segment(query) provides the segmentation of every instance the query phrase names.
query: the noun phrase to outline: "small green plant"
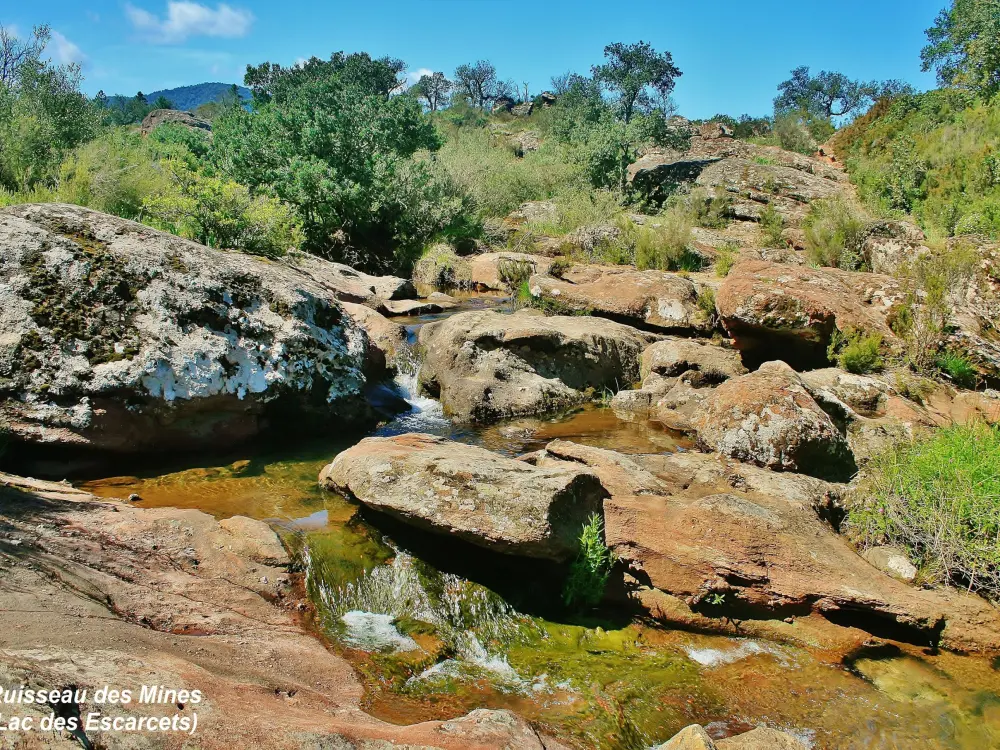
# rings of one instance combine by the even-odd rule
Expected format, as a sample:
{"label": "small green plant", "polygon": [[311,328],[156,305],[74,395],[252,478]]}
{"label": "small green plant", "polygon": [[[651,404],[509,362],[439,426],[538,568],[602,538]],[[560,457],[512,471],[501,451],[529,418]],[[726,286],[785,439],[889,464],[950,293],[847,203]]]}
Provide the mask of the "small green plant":
{"label": "small green plant", "polygon": [[762,211],[759,220],[760,225],[763,235],[763,242],[765,247],[772,248],[781,248],[785,246],[785,242],[782,236],[784,228],[784,220],[772,204],[769,203]]}
{"label": "small green plant", "polygon": [[933,381],[917,376],[901,372],[897,372],[895,378],[895,388],[903,397],[920,404],[923,404],[928,396],[934,391],[935,387]]}
{"label": "small green plant", "polygon": [[716,296],[715,291],[711,288],[706,286],[701,289],[697,295],[696,302],[699,311],[704,314],[705,318],[710,321],[714,321],[716,317]]}
{"label": "small green plant", "polygon": [[739,247],[734,243],[727,243],[719,248],[717,257],[715,263],[715,272],[718,277],[726,277],[735,264],[738,254]]}
{"label": "small green plant", "polygon": [[975,389],[978,379],[978,373],[971,361],[959,352],[949,349],[938,357],[937,364],[938,369],[943,373],[956,385],[962,388]]}
{"label": "small green plant", "polygon": [[535,265],[531,260],[507,257],[500,257],[497,267],[498,276],[501,281],[510,292],[514,292],[527,282],[535,271]]}
{"label": "small green plant", "polygon": [[602,599],[609,575],[614,563],[614,558],[604,541],[604,522],[596,513],[592,513],[587,522],[583,525],[579,539],[579,549],[576,558],[572,564],[563,591],[563,601],[566,606],[579,608],[596,606]]}
{"label": "small green plant", "polygon": [[862,263],[862,245],[865,239],[869,221],[859,208],[841,197],[813,202],[803,224],[807,257],[814,265],[838,268],[846,270],[858,270]]}
{"label": "small green plant", "polygon": [[865,547],[889,544],[905,549],[925,581],[960,585],[995,600],[1000,596],[1000,515],[997,510],[1000,499],[1000,431],[983,423],[945,427],[925,438],[898,444],[868,460],[853,494],[846,529],[856,542]]}
{"label": "small green plant", "polygon": [[774,160],[768,157],[760,156],[756,156],[752,159],[756,164],[764,166],[771,166],[775,164]]}
{"label": "small green plant", "polygon": [[865,374],[881,370],[885,364],[881,353],[883,341],[881,334],[867,334],[863,332],[850,329],[843,333],[835,329],[831,338],[827,353],[830,360],[835,361],[842,369],[855,374]]}
{"label": "small green plant", "polygon": [[562,278],[565,273],[572,267],[572,261],[564,257],[558,257],[552,261],[549,270],[550,275],[556,278]]}
{"label": "small green plant", "polygon": [[713,592],[707,599],[708,604],[715,606],[722,606],[725,602],[726,594],[724,593]]}

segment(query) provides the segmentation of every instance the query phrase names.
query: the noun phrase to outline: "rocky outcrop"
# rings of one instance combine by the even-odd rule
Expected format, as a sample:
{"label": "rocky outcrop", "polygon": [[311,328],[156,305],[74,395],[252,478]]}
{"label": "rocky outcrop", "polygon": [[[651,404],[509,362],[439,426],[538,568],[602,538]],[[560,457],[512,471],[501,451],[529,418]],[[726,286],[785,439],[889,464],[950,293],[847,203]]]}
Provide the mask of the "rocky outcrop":
{"label": "rocky outcrop", "polygon": [[716,303],[721,322],[747,358],[756,363],[770,359],[782,359],[798,369],[805,369],[826,363],[826,351],[834,330],[847,331],[851,329],[880,335],[890,347],[896,338],[885,321],[892,305],[904,296],[899,283],[888,276],[774,263],[760,260],[743,260],[732,269],[717,292]]}
{"label": "rocky outcrop", "polygon": [[19,206],[0,212],[0,399],[0,417],[16,440],[124,452],[225,447],[253,437],[293,415],[301,428],[312,422],[346,427],[368,416],[362,396],[368,337],[343,309],[329,287],[315,278],[318,259],[304,271],[293,265],[209,248],[134,223],[75,206],[48,204]]}
{"label": "rocky outcrop", "polygon": [[419,375],[422,386],[431,393],[438,395],[447,413],[458,419],[486,423],[509,417],[545,413],[578,404],[601,392],[639,379],[639,354],[654,338],[630,327],[607,320],[584,316],[541,316],[525,310],[510,316],[490,311],[461,313],[423,326],[418,337],[425,356]]}
{"label": "rocky outcrop", "polygon": [[529,276],[539,273],[547,273],[552,265],[552,259],[540,256],[517,252],[504,251],[479,254],[468,259],[469,271],[472,287],[481,291],[511,291],[512,280],[509,274],[513,271],[521,271]]}
{"label": "rocky outcrop", "polygon": [[283,258],[284,263],[296,269],[327,289],[337,299],[348,302],[359,303],[378,309],[390,301],[414,299],[417,295],[415,287],[410,280],[391,276],[373,276],[356,270],[344,264],[331,262],[307,253],[292,251]]}
{"label": "rocky outcrop", "polygon": [[[633,597],[659,619],[692,627],[743,633],[764,633],[791,640],[812,638],[780,621],[787,617],[804,618],[814,612],[835,623],[924,644],[939,643],[951,649],[987,651],[1000,647],[1000,612],[979,597],[948,590],[915,589],[880,572],[862,558],[830,525],[842,518],[845,486],[794,473],[778,473],[714,455],[691,452],[625,456],[612,451],[557,441],[526,458],[539,467],[554,468],[563,463],[592,470],[612,495],[604,504],[606,541],[627,568]],[[765,630],[760,617],[777,621]]]}
{"label": "rocky outcrop", "polygon": [[142,121],[140,128],[143,135],[147,135],[161,125],[169,123],[176,124],[189,128],[202,131],[210,135],[212,128],[211,123],[195,116],[191,112],[169,109],[157,109],[151,111]]}
{"label": "rocky outcrop", "polygon": [[697,372],[708,383],[717,384],[748,373],[737,351],[706,342],[687,339],[670,338],[650,345],[643,353],[641,360],[641,373],[644,384],[649,377],[654,376],[662,378],[677,377],[689,371]]}
{"label": "rocky outcrop", "polygon": [[[81,686],[92,696],[98,687],[148,684],[203,692],[202,703],[171,706],[133,703],[115,706],[113,714],[132,718],[198,714],[197,745],[206,750],[253,747],[293,750],[322,747],[422,747],[452,750],[490,750],[501,747],[541,750],[561,747],[511,712],[481,709],[451,720],[400,726],[375,719],[360,710],[364,689],[349,663],[300,626],[300,612],[308,608],[301,581],[277,535],[264,523],[239,516],[219,522],[201,511],[139,508],[116,501],[102,501],[67,485],[0,475],[0,626],[5,638],[0,657],[0,682],[6,685]],[[178,750],[192,741],[185,732],[128,735],[127,747]],[[18,746],[33,748],[80,748],[80,742],[59,733],[35,732],[23,734]],[[123,747],[122,732],[86,731],[88,742],[95,747]],[[52,713],[47,705],[24,704],[18,712],[38,720]],[[79,710],[108,714],[108,705],[87,701]]]}
{"label": "rocky outcrop", "polygon": [[766,727],[760,727],[742,734],[714,741],[701,725],[691,725],[683,729],[667,742],[659,746],[654,750],[807,750],[807,745],[793,735]]}
{"label": "rocky outcrop", "polygon": [[796,472],[845,481],[855,474],[856,466],[845,437],[812,397],[795,371],[782,361],[765,363],[755,372],[726,381],[712,392],[705,409],[694,419],[699,441],[711,449],[730,457],[774,470]]}
{"label": "rocky outcrop", "polygon": [[342,301],[341,306],[354,321],[367,335],[367,352],[365,373],[371,379],[377,380],[394,368],[401,354],[407,345],[406,331],[402,326],[393,322],[368,306]]}
{"label": "rocky outcrop", "polygon": [[532,277],[529,282],[530,293],[559,310],[570,312],[587,312],[631,325],[656,331],[695,334],[709,332],[713,326],[713,320],[698,306],[699,286],[690,279],[672,273],[652,270],[640,271],[630,267],[575,264],[562,272],[559,278],[540,274]]}
{"label": "rocky outcrop", "polygon": [[892,275],[930,251],[924,245],[926,238],[923,232],[916,226],[906,221],[883,221],[876,223],[869,228],[860,248],[862,258],[867,267],[874,273]]}
{"label": "rocky outcrop", "polygon": [[577,467],[540,468],[472,446],[422,434],[407,434],[390,438],[368,438],[338,455],[320,476],[321,485],[415,526],[503,553],[543,559],[566,560],[577,553],[580,530],[591,514],[600,513],[604,490],[593,473]]}

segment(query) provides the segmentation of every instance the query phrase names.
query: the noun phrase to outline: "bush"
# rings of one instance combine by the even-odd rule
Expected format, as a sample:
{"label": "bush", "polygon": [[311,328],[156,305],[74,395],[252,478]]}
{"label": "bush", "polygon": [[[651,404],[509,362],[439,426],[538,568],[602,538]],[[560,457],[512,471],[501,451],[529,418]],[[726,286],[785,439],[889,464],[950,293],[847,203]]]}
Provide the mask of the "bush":
{"label": "bush", "polygon": [[696,271],[701,269],[703,259],[691,249],[692,238],[692,229],[690,217],[683,210],[669,209],[658,217],[660,223],[658,227],[637,225],[631,222],[623,227],[623,233],[626,237],[626,241],[634,247],[634,264],[640,270],[653,269],[669,271]]}
{"label": "bush", "polygon": [[861,265],[862,259],[861,251],[869,221],[863,213],[844,198],[838,197],[813,202],[802,226],[805,236],[806,254],[811,263],[818,265],[856,271]]}
{"label": "bush", "polygon": [[706,320],[714,322],[717,314],[716,303],[716,295],[714,290],[709,287],[703,287],[699,292],[696,299],[696,304],[700,311],[705,317]]}
{"label": "bush", "polygon": [[736,261],[739,249],[735,244],[726,244],[718,248],[718,254],[715,263],[715,272],[718,277],[726,277],[729,273]]}
{"label": "bush", "polygon": [[865,374],[881,370],[885,364],[881,353],[883,341],[882,336],[878,334],[865,335],[862,331],[848,330],[845,334],[835,329],[828,348],[828,358],[836,363],[843,369],[854,374]]}
{"label": "bush", "polygon": [[861,476],[847,525],[850,534],[864,547],[891,544],[905,549],[925,580],[959,585],[997,600],[1000,595],[1000,513],[1000,431],[983,423],[944,428],[924,439],[898,445],[870,460]]}
{"label": "bush", "polygon": [[421,257],[414,266],[413,276],[414,282],[436,288],[460,288],[466,286],[469,281],[467,263],[455,253],[449,245],[442,243],[436,243],[425,248]]}
{"label": "bush", "polygon": [[566,605],[572,607],[595,607],[602,599],[609,575],[614,563],[613,556],[604,543],[604,527],[602,519],[596,514],[592,514],[581,530],[578,554],[571,567],[563,592],[563,600]]}
{"label": "bush", "polygon": [[763,235],[763,239],[764,247],[771,248],[782,248],[786,244],[782,236],[784,228],[784,220],[772,204],[768,204],[761,213],[759,221]]}
{"label": "bush", "polygon": [[978,381],[978,372],[974,365],[961,353],[953,351],[946,351],[937,359],[937,367],[956,385],[963,388],[974,389]]}

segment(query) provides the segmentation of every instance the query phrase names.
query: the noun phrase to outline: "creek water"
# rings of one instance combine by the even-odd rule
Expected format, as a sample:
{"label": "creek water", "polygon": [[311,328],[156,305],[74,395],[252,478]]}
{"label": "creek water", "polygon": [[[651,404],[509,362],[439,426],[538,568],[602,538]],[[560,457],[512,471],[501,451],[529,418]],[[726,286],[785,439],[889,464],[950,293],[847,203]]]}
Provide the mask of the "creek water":
{"label": "creek water", "polygon": [[[701,723],[717,738],[765,725],[789,731],[814,748],[1000,748],[1000,663],[947,653],[930,654],[902,645],[844,657],[816,649],[667,629],[616,612],[569,616],[519,593],[534,588],[531,572],[498,576],[430,556],[414,538],[365,515],[355,503],[317,487],[319,469],[357,440],[333,436],[281,447],[214,457],[196,464],[163,467],[134,476],[103,477],[80,484],[100,496],[140,495],[140,506],[197,508],[220,517],[243,515],[271,522],[302,561],[319,628],[332,646],[352,662],[367,687],[364,708],[377,717],[400,724],[459,715],[478,707],[511,708],[575,747],[632,750],[655,747],[688,723]],[[557,437],[628,453],[656,453],[687,448],[676,436],[649,423],[623,420],[598,404],[544,419],[522,419],[478,429],[452,424],[438,402],[416,392],[417,361],[403,362],[392,386],[412,407],[373,432],[383,436],[415,431],[447,436],[511,455],[536,450]],[[458,310],[501,304],[500,300],[469,295]],[[402,321],[410,334],[436,315]]]}

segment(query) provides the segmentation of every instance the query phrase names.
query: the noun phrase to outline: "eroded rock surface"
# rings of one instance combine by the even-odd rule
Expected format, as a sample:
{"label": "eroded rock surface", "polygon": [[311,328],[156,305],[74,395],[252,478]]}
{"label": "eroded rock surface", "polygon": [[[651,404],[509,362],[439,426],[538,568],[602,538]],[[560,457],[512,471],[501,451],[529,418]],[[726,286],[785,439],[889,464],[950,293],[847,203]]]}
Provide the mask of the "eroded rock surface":
{"label": "eroded rock surface", "polygon": [[581,403],[606,388],[612,389],[639,379],[639,354],[655,337],[616,322],[587,316],[541,316],[524,311],[511,315],[487,311],[462,313],[422,326],[418,340],[425,353],[419,377],[426,390],[438,395],[447,412],[458,419],[484,423],[508,417],[545,413]]}
{"label": "eroded rock surface", "polygon": [[368,339],[363,330],[346,314],[319,272],[325,262],[314,258],[300,268],[243,254],[214,250],[131,222],[72,205],[22,205],[0,211],[0,398],[0,414],[16,439],[32,443],[61,444],[123,452],[220,447],[249,439],[294,414],[304,424],[310,420],[345,426],[359,422],[368,414],[362,396]]}
{"label": "eroded rock surface", "polygon": [[338,455],[319,477],[322,486],[356,499],[367,506],[436,533],[449,535],[498,552],[563,561],[577,553],[580,529],[592,513],[600,513],[602,497],[607,496],[597,478],[588,470],[564,464],[554,468],[537,467],[484,449],[425,434],[413,433],[390,438],[368,438]]}

